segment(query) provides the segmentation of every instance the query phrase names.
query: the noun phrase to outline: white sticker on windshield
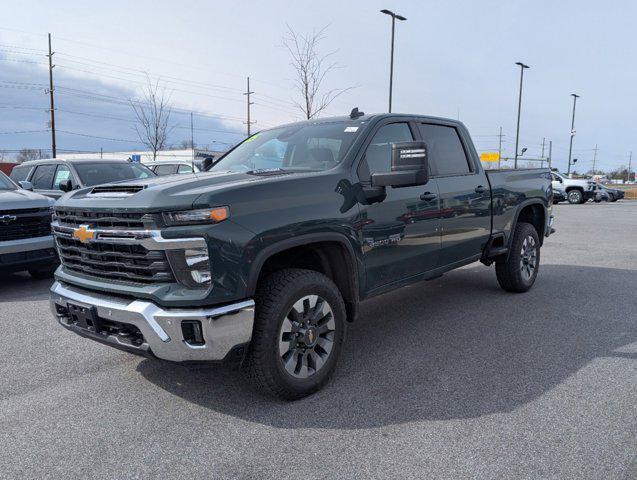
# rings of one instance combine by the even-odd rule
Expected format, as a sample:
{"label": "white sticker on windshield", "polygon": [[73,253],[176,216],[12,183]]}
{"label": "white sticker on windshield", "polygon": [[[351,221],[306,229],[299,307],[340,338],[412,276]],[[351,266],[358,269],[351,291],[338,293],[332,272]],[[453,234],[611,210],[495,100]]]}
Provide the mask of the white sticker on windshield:
{"label": "white sticker on windshield", "polygon": [[359,127],[353,126],[349,126],[345,128],[344,132],[355,132],[357,131]]}

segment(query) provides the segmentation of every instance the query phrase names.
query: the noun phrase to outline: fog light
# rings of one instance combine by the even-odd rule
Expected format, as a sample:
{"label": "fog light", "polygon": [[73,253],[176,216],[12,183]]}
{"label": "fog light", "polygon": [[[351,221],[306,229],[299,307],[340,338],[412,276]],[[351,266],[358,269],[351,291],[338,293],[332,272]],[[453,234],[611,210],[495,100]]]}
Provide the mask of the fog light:
{"label": "fog light", "polygon": [[196,248],[180,250],[171,250],[167,251],[168,258],[172,269],[175,276],[178,281],[187,287],[194,288],[206,288],[210,286],[211,280],[211,272],[207,247],[202,248]]}
{"label": "fog light", "polygon": [[197,320],[186,320],[182,321],[181,325],[184,341],[190,345],[202,345],[206,343],[203,337],[202,330],[201,322]]}

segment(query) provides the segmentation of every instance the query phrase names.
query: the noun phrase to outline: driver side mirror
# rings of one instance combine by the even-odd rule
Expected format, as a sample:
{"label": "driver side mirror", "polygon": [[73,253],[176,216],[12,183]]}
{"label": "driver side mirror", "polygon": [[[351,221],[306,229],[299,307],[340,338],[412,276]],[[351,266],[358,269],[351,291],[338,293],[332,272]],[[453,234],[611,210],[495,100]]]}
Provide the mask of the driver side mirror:
{"label": "driver side mirror", "polygon": [[33,191],[33,186],[31,182],[27,181],[19,181],[18,183],[21,188],[25,190],[32,191]]}
{"label": "driver side mirror", "polygon": [[373,187],[383,187],[390,186],[396,188],[423,185],[428,182],[428,163],[427,148],[424,142],[416,141],[418,142],[406,142],[392,143],[391,172],[376,172],[371,174],[371,182]]}
{"label": "driver side mirror", "polygon": [[68,192],[72,190],[73,188],[72,181],[69,179],[62,181],[59,185],[59,189],[64,192]]}

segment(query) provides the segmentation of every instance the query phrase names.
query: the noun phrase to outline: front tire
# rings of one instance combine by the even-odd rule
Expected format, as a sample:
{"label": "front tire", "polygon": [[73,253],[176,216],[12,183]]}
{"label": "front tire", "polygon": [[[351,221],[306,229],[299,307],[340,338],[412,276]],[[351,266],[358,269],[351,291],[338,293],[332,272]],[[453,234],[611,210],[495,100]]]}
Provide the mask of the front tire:
{"label": "front tire", "polygon": [[579,190],[575,189],[571,190],[567,193],[568,202],[571,204],[579,204],[584,203],[584,197],[583,193]]}
{"label": "front tire", "polygon": [[496,274],[499,285],[505,290],[509,292],[520,293],[528,291],[533,285],[538,273],[540,261],[540,245],[538,235],[532,224],[521,222],[516,225],[514,232],[510,250],[507,257],[496,262]]}
{"label": "front tire", "polygon": [[343,299],[336,285],[326,276],[314,271],[298,269],[284,269],[271,274],[260,283],[255,297],[256,309],[255,321],[252,339],[245,365],[246,372],[260,390],[284,400],[296,400],[316,392],[328,382],[334,370],[345,338],[346,314]]}

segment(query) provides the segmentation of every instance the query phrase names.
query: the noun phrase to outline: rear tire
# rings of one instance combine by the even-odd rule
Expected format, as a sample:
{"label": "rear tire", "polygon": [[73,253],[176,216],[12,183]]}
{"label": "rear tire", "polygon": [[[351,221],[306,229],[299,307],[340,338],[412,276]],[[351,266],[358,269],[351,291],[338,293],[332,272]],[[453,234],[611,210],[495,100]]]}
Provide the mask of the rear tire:
{"label": "rear tire", "polygon": [[521,222],[516,225],[514,232],[510,250],[508,256],[500,260],[496,261],[496,274],[499,285],[505,290],[509,292],[520,293],[528,291],[533,285],[538,273],[540,261],[540,245],[538,235],[532,224]]}
{"label": "rear tire", "polygon": [[585,202],[583,193],[579,190],[575,189],[571,189],[573,190],[568,191],[567,196],[568,202],[571,204],[580,204]]}
{"label": "rear tire", "polygon": [[248,376],[261,391],[284,400],[296,400],[316,392],[328,382],[334,370],[345,338],[346,314],[344,303],[340,292],[334,283],[326,276],[314,271],[298,269],[283,269],[272,274],[260,282],[255,298],[256,311],[253,335],[244,367]]}

